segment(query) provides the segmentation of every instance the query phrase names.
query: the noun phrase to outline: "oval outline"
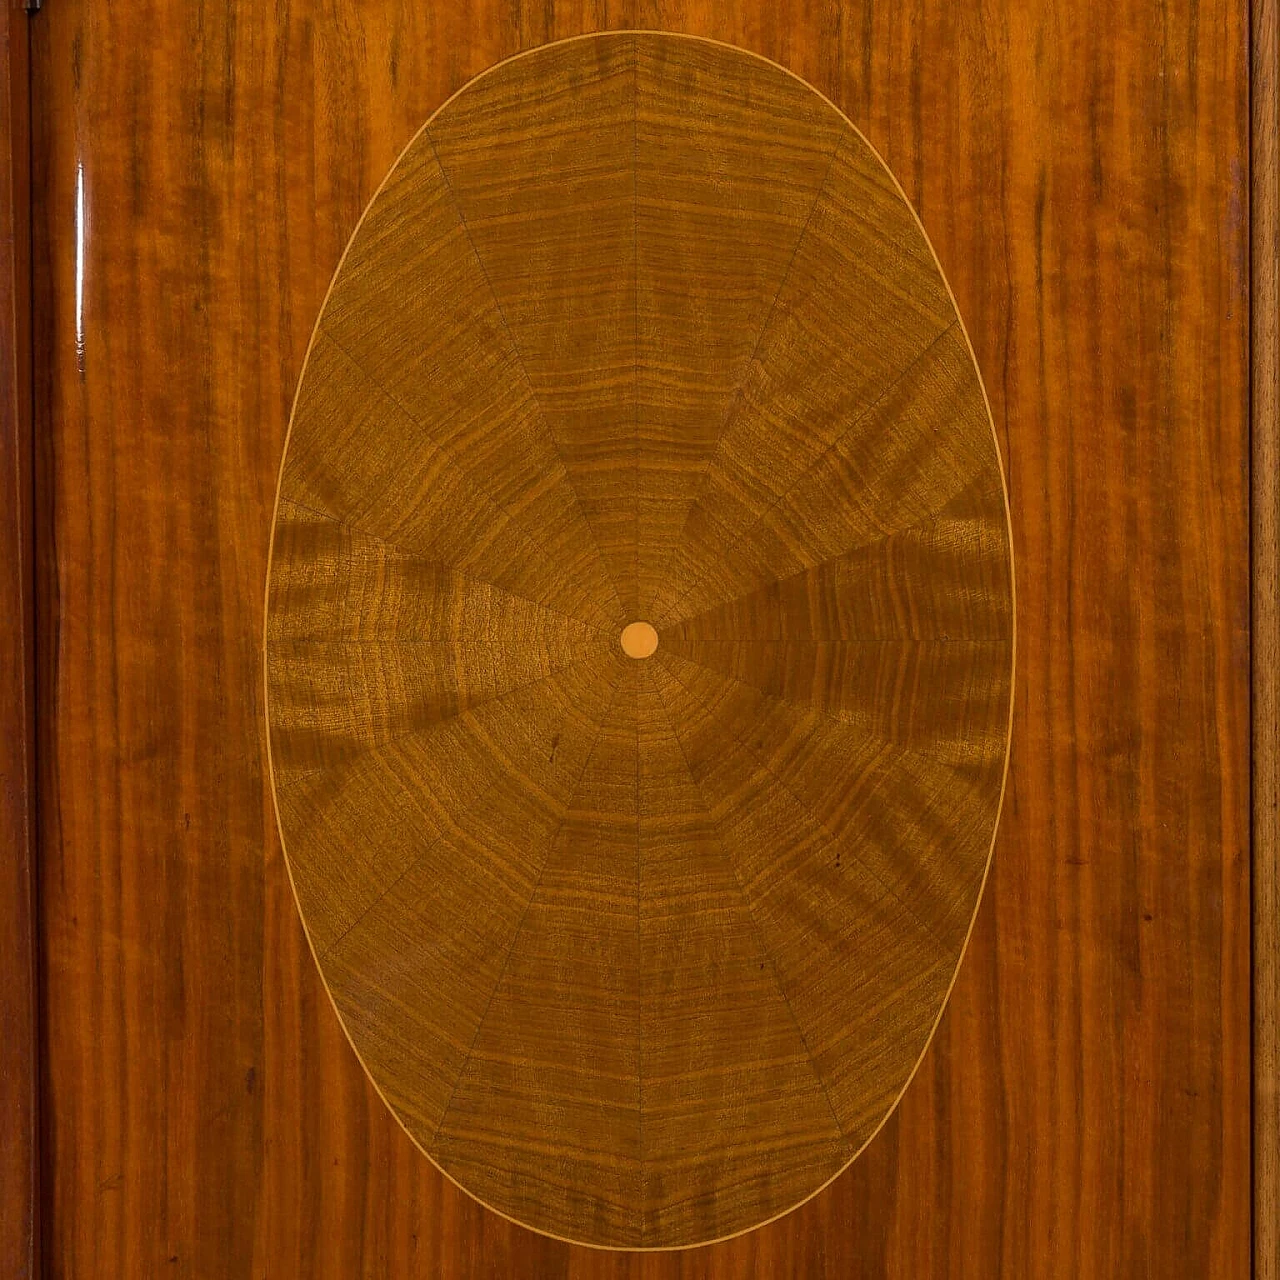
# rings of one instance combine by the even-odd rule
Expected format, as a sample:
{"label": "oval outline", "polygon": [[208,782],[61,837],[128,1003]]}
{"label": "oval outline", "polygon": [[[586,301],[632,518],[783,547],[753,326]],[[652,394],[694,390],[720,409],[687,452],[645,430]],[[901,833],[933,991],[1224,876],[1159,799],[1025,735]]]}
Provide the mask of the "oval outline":
{"label": "oval outline", "polygon": [[[413,1145],[445,1179],[480,1206],[520,1228],[569,1245],[616,1253],[663,1253],[701,1248],[739,1238],[793,1213],[826,1190],[866,1151],[898,1108],[931,1047],[965,961],[976,921],[986,894],[1004,810],[1012,748],[1017,681],[1018,623],[1015,544],[1006,465],[980,364],[953,289],[919,213],[879,150],[831,98],[787,67],[762,54],[728,42],[689,33],[646,28],[586,32],[520,50],[479,71],[445,98],[405,143],[363,209],[335,266],[316,316],[300,368],[282,448],[271,518],[264,590],[262,635],[263,727],[269,783],[279,842],[297,915],[314,964],[342,1032],[379,1099]],[[267,626],[280,496],[301,390],[324,312],[351,250],[370,211],[418,139],[453,101],[485,77],[519,60],[547,50],[578,42],[651,36],[690,41],[727,50],[779,70],[821,100],[857,136],[884,170],[920,231],[950,301],[981,390],[996,457],[1003,498],[1009,553],[1009,581],[1011,616],[1009,702],[1004,764],[988,853],[964,941],[924,1045],[900,1089],[870,1134],[837,1171],[802,1198],[770,1217],[719,1237],[673,1245],[612,1245],[569,1237],[520,1220],[482,1199],[447,1171],[414,1136],[391,1103],[353,1040],[317,956],[302,908],[282,827],[271,748]]]}

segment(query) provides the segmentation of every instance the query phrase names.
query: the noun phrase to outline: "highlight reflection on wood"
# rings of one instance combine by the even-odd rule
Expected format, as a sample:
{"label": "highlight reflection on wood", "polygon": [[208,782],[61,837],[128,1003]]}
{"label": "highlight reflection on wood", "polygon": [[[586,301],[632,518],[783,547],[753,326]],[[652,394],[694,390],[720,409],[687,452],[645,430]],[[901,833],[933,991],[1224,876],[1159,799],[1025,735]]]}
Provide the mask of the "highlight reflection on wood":
{"label": "highlight reflection on wood", "polygon": [[987,869],[1008,748],[1013,630],[1011,559],[1000,465],[979,379],[944,280],[912,212],[877,156],[826,101],[770,62],[682,36],[626,33],[565,42],[505,62],[450,100],[406,150],[358,228],[326,302],[302,378],[280,482],[267,617],[268,712],[276,804],[298,901],[319,964],[353,1044],[392,1110],[434,1162],[489,1206],[543,1231],[604,1247],[672,1247],[731,1235],[795,1207],[862,1149],[896,1102],[926,1046],[962,954]]}

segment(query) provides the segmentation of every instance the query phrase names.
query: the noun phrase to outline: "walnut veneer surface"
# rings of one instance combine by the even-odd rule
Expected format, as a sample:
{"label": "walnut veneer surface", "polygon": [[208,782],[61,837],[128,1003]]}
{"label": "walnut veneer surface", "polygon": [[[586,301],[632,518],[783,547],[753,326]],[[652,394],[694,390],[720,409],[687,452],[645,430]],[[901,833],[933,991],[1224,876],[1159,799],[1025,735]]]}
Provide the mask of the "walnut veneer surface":
{"label": "walnut veneer surface", "polygon": [[335,276],[303,371],[281,474],[266,616],[268,714],[277,811],[296,894],[315,955],[352,1043],[389,1106],[431,1160],[488,1206],[542,1231],[596,1246],[662,1248],[726,1237],[786,1212],[837,1175],[876,1132],[909,1081],[950,991],[986,876],[1007,763],[1013,648],[1012,566],[1002,471],[981,382],[949,290],[912,209],[867,141],[823,97],[773,63],[724,45],[667,34],[623,33],[566,41],[505,61],[455,94],[410,143],[367,210]]}

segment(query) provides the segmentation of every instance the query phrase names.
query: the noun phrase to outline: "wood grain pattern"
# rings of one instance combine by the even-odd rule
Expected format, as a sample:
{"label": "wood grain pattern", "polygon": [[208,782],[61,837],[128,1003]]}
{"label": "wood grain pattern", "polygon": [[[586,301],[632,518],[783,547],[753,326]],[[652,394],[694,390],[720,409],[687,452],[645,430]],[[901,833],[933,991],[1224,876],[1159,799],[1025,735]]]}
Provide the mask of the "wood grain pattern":
{"label": "wood grain pattern", "polygon": [[1280,681],[1280,449],[1280,159],[1280,51],[1275,0],[1256,0],[1252,7],[1251,244],[1251,377],[1252,719],[1253,1061],[1254,1280],[1280,1280]]}
{"label": "wood grain pattern", "polygon": [[38,1275],[39,1189],[38,1095],[39,1077],[37,958],[34,857],[36,849],[34,486],[32,414],[29,56],[27,17],[15,3],[0,5],[0,607],[4,620],[0,627],[0,844],[4,871],[0,891],[0,1112],[5,1130],[0,1149],[0,1271],[23,1280]]}
{"label": "wood grain pattern", "polygon": [[[612,33],[558,43],[495,66],[446,103],[398,160],[353,237],[316,326],[286,444],[268,590],[265,676],[273,777],[284,849],[317,960],[361,1060],[411,1136],[444,1172],[507,1216],[560,1237],[615,1249],[687,1246],[733,1235],[794,1208],[860,1152],[903,1092],[950,990],[986,876],[1007,761],[1014,627],[1009,531],[1003,478],[981,383],[932,253],[884,165],[832,106],[781,68],[745,52],[677,35]],[[626,616],[638,606],[670,620],[663,630]]]}
{"label": "wood grain pattern", "polygon": [[[51,0],[33,27],[39,438],[50,531],[42,544],[41,785],[49,803],[40,848],[50,1064],[48,1265],[52,1275],[618,1277],[1237,1276],[1249,1268],[1247,337],[1247,30],[1242,4],[932,3],[421,5],[299,0],[281,11],[150,0],[126,7]],[[415,129],[454,89],[508,53],[585,30],[633,25],[687,29],[767,54],[830,95],[885,156],[929,230],[972,336],[1009,466],[1021,624],[1010,794],[983,908],[943,1022],[904,1102],[853,1168],[791,1216],[728,1243],[676,1255],[601,1253],[536,1236],[479,1207],[424,1161],[371,1089],[333,1015],[296,916],[261,771],[259,639],[271,500],[292,394],[325,288],[364,205]],[[75,189],[82,162],[86,197],[83,354],[76,349]]]}

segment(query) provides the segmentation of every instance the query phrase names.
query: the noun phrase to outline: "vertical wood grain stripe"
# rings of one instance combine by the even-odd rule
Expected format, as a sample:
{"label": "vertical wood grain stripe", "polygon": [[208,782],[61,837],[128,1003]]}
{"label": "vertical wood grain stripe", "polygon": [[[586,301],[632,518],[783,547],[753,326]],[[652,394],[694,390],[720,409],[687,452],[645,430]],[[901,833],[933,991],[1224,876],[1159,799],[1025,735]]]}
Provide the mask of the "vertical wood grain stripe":
{"label": "vertical wood grain stripe", "polygon": [[1252,430],[1252,713],[1254,1085],[1254,1280],[1280,1279],[1280,928],[1280,758],[1277,751],[1280,654],[1280,446],[1277,441],[1280,406],[1280,344],[1277,339],[1277,309],[1280,305],[1280,167],[1277,162],[1280,115],[1276,0],[1254,0],[1252,15],[1252,307],[1251,362]]}
{"label": "vertical wood grain stripe", "polygon": [[35,924],[35,788],[34,511],[30,323],[30,242],[28,20],[18,5],[9,0],[0,9],[0,1129],[0,1273],[21,1278],[37,1275],[39,1202],[37,966]]}

